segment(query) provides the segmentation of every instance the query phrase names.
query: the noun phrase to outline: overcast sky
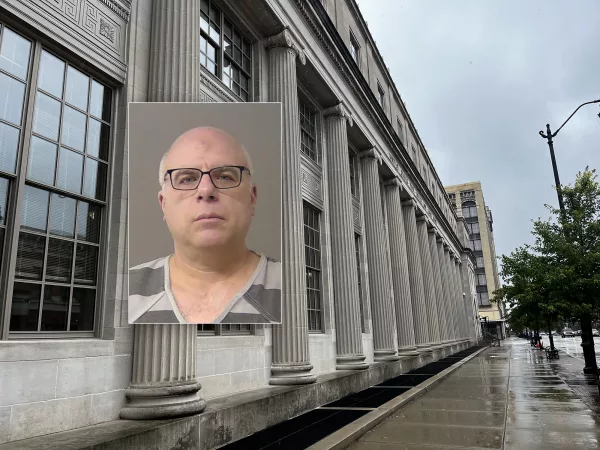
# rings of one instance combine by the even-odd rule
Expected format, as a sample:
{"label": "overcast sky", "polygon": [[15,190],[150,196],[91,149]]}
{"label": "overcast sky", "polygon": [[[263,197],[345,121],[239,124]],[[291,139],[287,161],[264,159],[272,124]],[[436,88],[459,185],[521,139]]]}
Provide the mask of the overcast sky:
{"label": "overcast sky", "polygon": [[[554,130],[583,102],[600,98],[600,1],[596,0],[451,0],[358,0],[361,11],[444,185],[481,181],[486,203],[492,210],[497,255],[507,254],[525,242],[531,243],[531,219],[548,216],[543,203],[558,205],[547,142],[538,135],[548,122]],[[600,169],[600,107],[594,104],[583,107],[555,137],[555,148],[561,184],[570,184],[585,166]]]}

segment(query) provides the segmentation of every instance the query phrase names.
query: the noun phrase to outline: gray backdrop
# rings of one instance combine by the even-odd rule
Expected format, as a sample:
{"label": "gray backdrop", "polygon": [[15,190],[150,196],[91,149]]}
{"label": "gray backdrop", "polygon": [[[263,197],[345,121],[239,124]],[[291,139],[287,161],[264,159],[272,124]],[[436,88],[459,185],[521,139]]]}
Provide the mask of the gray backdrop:
{"label": "gray backdrop", "polygon": [[160,188],[158,181],[158,169],[161,158],[178,136],[189,129],[200,126],[211,126],[219,128],[230,134],[245,146],[252,159],[254,169],[253,180],[257,185],[258,196],[255,215],[246,241],[249,248],[281,260],[281,103],[130,103],[128,111],[129,155],[129,176],[128,255],[130,267],[173,253],[173,242],[166,224],[162,219],[162,212],[156,196]]}

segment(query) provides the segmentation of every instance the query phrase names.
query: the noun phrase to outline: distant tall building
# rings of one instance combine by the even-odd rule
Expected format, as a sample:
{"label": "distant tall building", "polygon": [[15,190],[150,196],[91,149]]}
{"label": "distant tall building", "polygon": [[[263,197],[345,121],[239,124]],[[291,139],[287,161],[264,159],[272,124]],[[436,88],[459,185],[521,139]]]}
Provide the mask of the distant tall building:
{"label": "distant tall building", "polygon": [[500,287],[493,233],[493,219],[491,210],[486,206],[480,182],[472,182],[444,187],[459,216],[463,218],[469,234],[469,245],[476,258],[475,276],[476,280],[476,290],[480,316],[485,330],[493,334],[497,334],[501,338],[505,338],[505,308],[503,304],[489,303],[494,291]]}

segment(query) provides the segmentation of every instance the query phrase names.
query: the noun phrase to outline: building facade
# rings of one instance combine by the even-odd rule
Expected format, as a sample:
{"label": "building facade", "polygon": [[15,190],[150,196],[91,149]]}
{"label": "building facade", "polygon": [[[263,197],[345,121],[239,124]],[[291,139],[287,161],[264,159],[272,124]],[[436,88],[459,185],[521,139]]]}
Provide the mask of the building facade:
{"label": "building facade", "polygon": [[[200,419],[185,432],[200,429],[202,448],[212,448],[471,345],[476,336],[464,291],[465,261],[457,227],[457,216],[354,0],[250,0],[243,2],[223,0],[0,0],[0,444],[115,421],[192,416]],[[283,324],[274,326],[127,325],[127,215],[128,193],[127,102],[168,102],[281,102],[283,106]]]}
{"label": "building facade", "polygon": [[493,292],[500,287],[493,232],[493,218],[491,210],[486,206],[480,181],[445,187],[450,200],[456,209],[459,220],[463,221],[467,229],[469,246],[476,259],[474,271],[476,290],[476,296],[483,329],[504,339],[506,335],[505,328],[505,313],[504,304],[491,303],[490,300],[493,296]]}

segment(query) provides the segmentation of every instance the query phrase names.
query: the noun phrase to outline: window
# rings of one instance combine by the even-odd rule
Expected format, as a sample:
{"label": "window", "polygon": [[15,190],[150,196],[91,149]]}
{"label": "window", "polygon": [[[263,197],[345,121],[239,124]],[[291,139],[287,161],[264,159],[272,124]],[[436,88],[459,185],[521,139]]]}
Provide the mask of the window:
{"label": "window", "polygon": [[469,234],[475,234],[480,233],[479,223],[478,222],[474,222],[472,223],[468,223],[466,224],[469,232]]}
{"label": "window", "polygon": [[320,237],[319,211],[304,203],[303,211],[304,227],[305,254],[308,315],[308,330],[314,332],[323,332],[322,315],[321,284],[321,260]]}
{"label": "window", "polygon": [[480,251],[482,250],[481,239],[471,239],[470,241],[469,248],[474,251]]}
{"label": "window", "polygon": [[379,83],[378,84],[378,101],[381,107],[384,108],[385,106],[385,94],[383,89]]}
{"label": "window", "polygon": [[400,139],[400,140],[404,145],[404,135],[403,126],[401,121],[398,117],[397,120],[397,134]]}
{"label": "window", "polygon": [[224,84],[244,101],[248,101],[252,58],[252,45],[235,27],[214,4],[211,0],[201,0],[200,33],[200,63],[215,76],[219,77]]}
{"label": "window", "polygon": [[305,102],[299,99],[301,142],[301,152],[314,161],[318,163],[319,159],[317,144],[317,137],[316,115],[315,111],[308,106]]}
{"label": "window", "polygon": [[477,285],[482,286],[487,286],[487,283],[485,274],[478,274],[477,277]]}
{"label": "window", "polygon": [[252,334],[252,329],[250,324],[225,324],[221,325],[213,324],[198,324],[198,335],[205,336],[235,335],[247,335]]}
{"label": "window", "polygon": [[360,66],[360,46],[357,41],[351,30],[350,31],[350,52],[355,62]]}
{"label": "window", "polygon": [[359,188],[358,184],[359,180],[358,169],[358,158],[354,151],[350,150],[349,153],[350,176],[351,186],[351,192],[353,196],[358,197],[359,195]]}
{"label": "window", "polygon": [[489,296],[488,292],[479,292],[477,293],[478,301],[480,306],[489,306],[490,304],[489,300]]}
{"label": "window", "polygon": [[[2,31],[0,46],[0,98],[3,104],[0,110],[0,250],[16,254],[13,288],[10,310],[9,333],[61,332],[83,332],[88,335],[94,330],[101,242],[101,228],[105,212],[111,126],[112,90],[45,49],[36,50],[32,42],[0,24]],[[18,241],[13,248],[2,248],[7,223],[9,199],[16,197],[18,184],[24,184],[21,196],[15,199],[21,206],[21,217],[13,217],[19,229]],[[20,139],[25,125],[24,105],[32,96],[33,102],[31,133]],[[34,69],[37,74],[37,84],[33,86],[28,78],[30,61],[38,50],[39,63]],[[24,166],[23,178],[16,172],[19,159]],[[24,149],[28,149],[28,157],[24,158]]]}
{"label": "window", "polygon": [[465,218],[478,217],[477,210],[477,208],[474,202],[470,201],[462,203],[462,209],[463,217]]}
{"label": "window", "polygon": [[360,236],[355,234],[355,248],[357,269],[358,283],[359,303],[361,323],[361,328],[363,333],[366,333],[365,327],[364,314],[362,294],[361,266],[360,261]]}
{"label": "window", "polygon": [[484,261],[483,257],[476,257],[476,262],[477,268],[484,268]]}

